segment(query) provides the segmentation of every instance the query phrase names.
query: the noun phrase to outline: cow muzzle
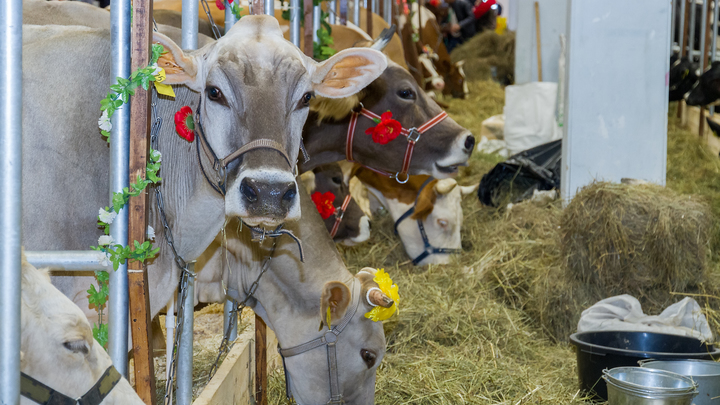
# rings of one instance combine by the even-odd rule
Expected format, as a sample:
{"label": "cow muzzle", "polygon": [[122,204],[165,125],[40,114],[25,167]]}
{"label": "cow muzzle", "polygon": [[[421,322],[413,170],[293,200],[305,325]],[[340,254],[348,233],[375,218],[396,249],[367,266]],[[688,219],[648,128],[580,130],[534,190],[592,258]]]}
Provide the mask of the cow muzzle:
{"label": "cow muzzle", "polygon": [[228,192],[226,199],[226,213],[230,216],[240,217],[245,223],[251,226],[264,226],[273,227],[288,221],[300,219],[300,204],[297,184],[292,174],[286,171],[253,169],[243,171],[233,187]]}

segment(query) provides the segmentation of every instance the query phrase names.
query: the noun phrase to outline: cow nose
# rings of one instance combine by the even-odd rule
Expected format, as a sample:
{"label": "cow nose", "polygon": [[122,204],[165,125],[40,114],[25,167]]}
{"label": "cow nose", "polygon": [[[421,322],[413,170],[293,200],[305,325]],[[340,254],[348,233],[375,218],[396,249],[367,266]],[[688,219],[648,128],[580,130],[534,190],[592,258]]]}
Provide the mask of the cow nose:
{"label": "cow nose", "polygon": [[268,182],[246,177],[241,181],[240,192],[246,200],[249,207],[256,209],[260,209],[263,211],[276,211],[270,207],[280,207],[281,211],[286,213],[295,201],[297,194],[296,184],[293,182]]}
{"label": "cow nose", "polygon": [[470,152],[473,150],[475,144],[475,140],[474,136],[470,135],[469,134],[465,140],[464,146],[467,151]]}
{"label": "cow nose", "polygon": [[246,178],[241,181],[240,191],[242,195],[246,198],[248,202],[252,203],[258,201],[258,192],[257,187],[252,183],[256,183],[252,180],[248,181],[248,179]]}

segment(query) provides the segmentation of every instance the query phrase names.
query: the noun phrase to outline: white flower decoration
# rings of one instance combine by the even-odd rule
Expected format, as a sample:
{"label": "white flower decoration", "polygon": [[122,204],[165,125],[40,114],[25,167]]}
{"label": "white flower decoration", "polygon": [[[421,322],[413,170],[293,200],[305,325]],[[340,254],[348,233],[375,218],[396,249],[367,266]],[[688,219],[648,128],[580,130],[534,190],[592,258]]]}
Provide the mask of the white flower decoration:
{"label": "white flower decoration", "polygon": [[98,125],[101,130],[107,131],[111,131],[112,129],[112,124],[108,114],[108,110],[104,110],[99,120],[98,121]]}
{"label": "white flower decoration", "polygon": [[149,66],[154,69],[151,75],[154,76],[158,74],[162,71],[162,67],[161,69],[156,63],[153,64]]}
{"label": "white flower decoration", "polygon": [[150,240],[154,240],[155,238],[155,232],[152,226],[148,225],[147,230],[147,238]]}
{"label": "white flower decoration", "polygon": [[108,235],[103,235],[99,237],[98,241],[98,245],[101,246],[105,246],[110,245],[114,243],[114,240],[112,236]]}
{"label": "white flower decoration", "polygon": [[98,252],[98,260],[101,266],[107,267],[108,266],[112,265],[112,263],[109,258],[108,254],[103,252]]}
{"label": "white flower decoration", "polygon": [[109,212],[102,208],[99,211],[99,220],[107,224],[112,224],[114,220],[117,215],[117,213],[113,212]]}
{"label": "white flower decoration", "polygon": [[150,157],[155,163],[160,163],[162,160],[162,156],[160,152],[156,150],[152,149],[154,150],[151,150]]}

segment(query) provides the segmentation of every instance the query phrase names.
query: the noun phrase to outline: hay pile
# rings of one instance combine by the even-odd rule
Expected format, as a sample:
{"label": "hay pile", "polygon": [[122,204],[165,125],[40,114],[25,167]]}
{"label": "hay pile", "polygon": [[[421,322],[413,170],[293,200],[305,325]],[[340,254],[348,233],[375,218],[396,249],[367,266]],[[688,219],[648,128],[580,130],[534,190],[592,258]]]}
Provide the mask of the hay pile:
{"label": "hay pile", "polygon": [[494,78],[502,84],[514,84],[515,33],[509,31],[502,35],[499,35],[493,31],[486,31],[475,36],[452,51],[451,58],[453,62],[465,60],[464,71],[469,81],[488,80],[492,78],[492,68],[496,70]]}

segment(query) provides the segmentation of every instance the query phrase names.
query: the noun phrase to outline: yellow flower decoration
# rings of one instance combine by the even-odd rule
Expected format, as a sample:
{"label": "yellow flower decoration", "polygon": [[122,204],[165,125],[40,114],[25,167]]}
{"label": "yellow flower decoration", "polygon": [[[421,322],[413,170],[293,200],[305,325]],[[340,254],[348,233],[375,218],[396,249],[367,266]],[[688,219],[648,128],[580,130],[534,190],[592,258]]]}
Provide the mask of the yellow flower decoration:
{"label": "yellow flower decoration", "polygon": [[398,286],[394,284],[388,273],[385,272],[383,268],[377,271],[373,280],[378,284],[381,291],[394,301],[393,305],[387,309],[381,306],[372,307],[374,308],[365,314],[365,317],[374,321],[384,321],[391,317],[397,310],[397,306],[400,300],[398,290]]}

